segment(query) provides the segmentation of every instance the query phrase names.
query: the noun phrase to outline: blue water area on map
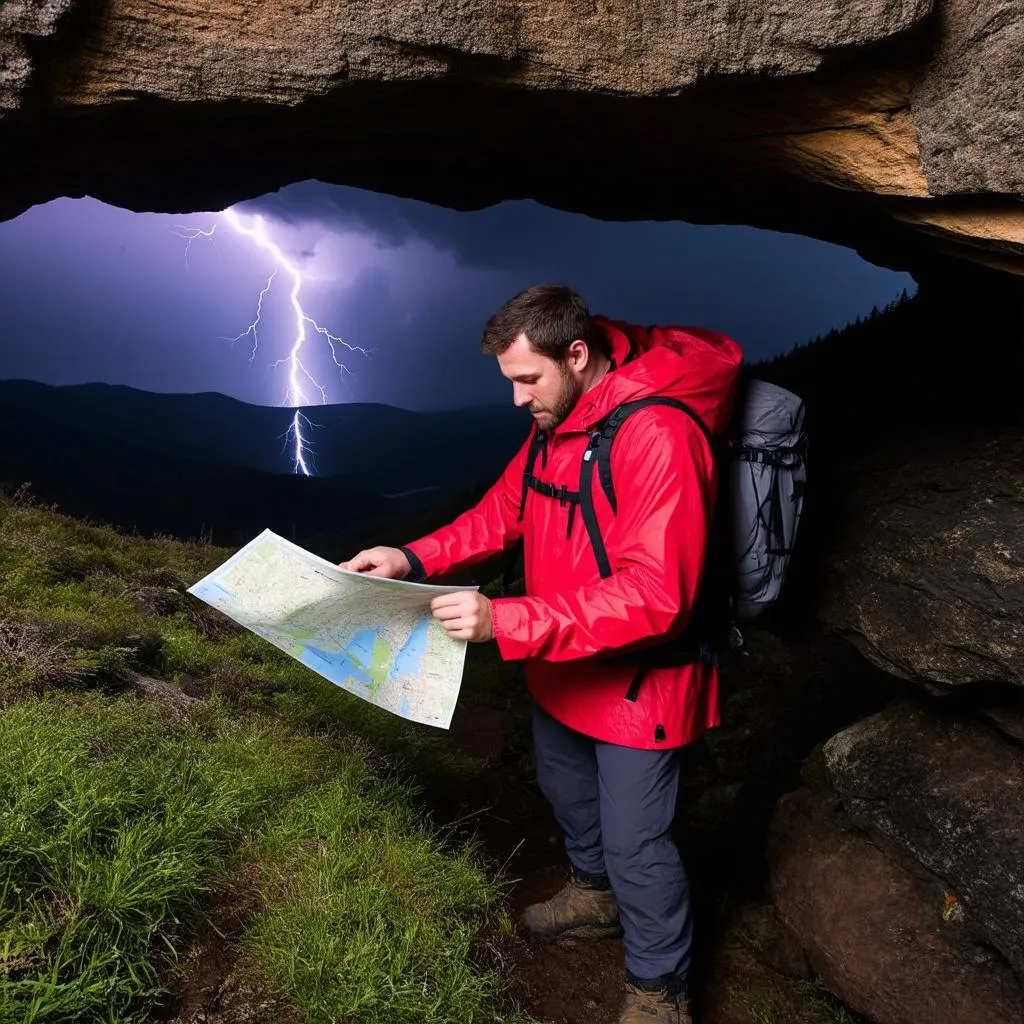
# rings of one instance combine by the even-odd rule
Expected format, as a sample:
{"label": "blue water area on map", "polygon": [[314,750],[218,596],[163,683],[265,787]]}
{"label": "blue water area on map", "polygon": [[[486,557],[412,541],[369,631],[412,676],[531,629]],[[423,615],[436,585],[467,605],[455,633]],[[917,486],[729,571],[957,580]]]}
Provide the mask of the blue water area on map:
{"label": "blue water area on map", "polygon": [[[367,688],[373,687],[373,681],[362,666],[371,666],[377,635],[373,629],[364,629],[356,633],[344,651],[329,653],[313,646],[304,647],[298,659],[337,685],[356,683]],[[415,675],[420,672],[423,659],[426,653],[429,621],[425,618],[417,624],[395,658],[388,675],[395,673]],[[402,698],[401,715],[408,715],[411,711],[407,696]]]}
{"label": "blue water area on map", "polygon": [[346,653],[352,657],[357,663],[368,667],[372,665],[373,653],[377,638],[376,630],[365,629],[357,632],[346,648]]}
{"label": "blue water area on map", "polygon": [[427,640],[429,625],[429,620],[425,618],[418,623],[401,649],[395,659],[393,671],[398,674],[407,675],[417,675],[421,670],[422,662],[427,650]]}
{"label": "blue water area on map", "polygon": [[343,685],[350,680],[368,688],[372,686],[372,680],[348,655],[345,651],[329,653],[308,645],[299,656],[300,661],[323,675],[336,685]]}

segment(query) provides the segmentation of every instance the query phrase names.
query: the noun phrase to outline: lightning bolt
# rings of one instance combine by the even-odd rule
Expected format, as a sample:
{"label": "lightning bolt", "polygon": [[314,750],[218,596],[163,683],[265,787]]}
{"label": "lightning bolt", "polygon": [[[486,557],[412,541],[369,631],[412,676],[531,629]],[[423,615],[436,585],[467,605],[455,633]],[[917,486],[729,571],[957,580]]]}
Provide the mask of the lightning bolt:
{"label": "lightning bolt", "polygon": [[233,344],[247,337],[252,337],[252,347],[248,364],[252,365],[259,346],[259,337],[258,330],[262,315],[262,306],[263,300],[272,285],[277,271],[271,273],[266,284],[259,292],[255,319],[249,325],[245,331],[231,338],[223,338]]}
{"label": "lightning bolt", "polygon": [[[308,476],[312,474],[313,451],[304,431],[312,426],[300,408],[312,404],[306,388],[313,389],[319,394],[321,404],[327,404],[327,390],[316,379],[303,361],[302,354],[308,340],[309,328],[327,342],[332,358],[342,377],[351,371],[339,358],[339,349],[368,356],[370,350],[350,344],[321,326],[303,307],[300,299],[303,277],[302,269],[268,236],[263,218],[255,214],[247,224],[232,207],[220,214],[233,230],[251,241],[261,250],[269,254],[275,266],[257,299],[256,316],[244,331],[229,340],[233,343],[249,337],[252,343],[249,362],[253,362],[260,345],[260,327],[263,301],[273,284],[279,270],[290,280],[290,303],[294,319],[294,337],[287,355],[271,364],[275,368],[283,364],[288,366],[288,382],[283,405],[294,410],[287,439],[292,449],[294,472]],[[186,240],[186,267],[190,245],[199,238],[212,239],[217,226],[216,222],[208,231],[187,227],[178,229],[174,232]]]}
{"label": "lightning bolt", "polygon": [[185,252],[184,254],[186,271],[189,267],[188,258],[192,243],[200,238],[212,239],[214,233],[216,229],[216,223],[208,231],[204,231],[198,228],[190,227],[180,227],[174,229],[174,233],[186,240]]}

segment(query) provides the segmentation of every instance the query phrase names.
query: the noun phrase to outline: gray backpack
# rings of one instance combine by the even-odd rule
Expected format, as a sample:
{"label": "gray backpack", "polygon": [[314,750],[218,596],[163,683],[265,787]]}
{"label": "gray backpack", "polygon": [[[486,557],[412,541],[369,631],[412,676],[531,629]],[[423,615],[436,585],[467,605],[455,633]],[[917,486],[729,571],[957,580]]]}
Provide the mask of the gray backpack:
{"label": "gray backpack", "polygon": [[749,379],[733,420],[731,444],[728,449],[728,477],[725,494],[728,502],[730,551],[734,569],[734,618],[737,623],[749,622],[776,603],[782,591],[802,512],[806,474],[806,436],[804,428],[805,409],[802,399],[782,387],[755,378]]}

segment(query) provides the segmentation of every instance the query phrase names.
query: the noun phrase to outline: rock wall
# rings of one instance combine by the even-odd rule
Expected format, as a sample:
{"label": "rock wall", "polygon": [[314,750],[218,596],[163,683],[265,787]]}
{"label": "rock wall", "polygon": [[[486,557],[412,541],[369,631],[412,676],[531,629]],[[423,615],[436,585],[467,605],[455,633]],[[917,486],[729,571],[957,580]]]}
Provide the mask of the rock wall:
{"label": "rock wall", "polygon": [[183,0],[157,5],[138,0],[9,0],[0,9],[0,119],[0,216],[13,216],[34,202],[84,192],[132,209],[210,210],[309,176],[469,208],[521,196],[602,217],[746,223],[811,234],[853,246],[875,261],[916,270],[940,254],[1020,273],[1024,264],[1024,158],[1024,12],[1014,0],[829,0],[825,2],[561,0],[334,1],[298,6],[253,0]]}
{"label": "rock wall", "polygon": [[932,282],[911,302],[792,359],[792,387],[805,394],[813,411],[809,543],[814,582],[793,581],[832,641],[842,636],[862,654],[864,686],[878,687],[879,674],[889,679],[888,706],[837,731],[804,766],[805,785],[780,799],[772,819],[769,858],[774,906],[818,977],[845,1002],[879,1024],[1007,1024],[1024,1018],[1024,838],[1020,827],[1024,782],[1024,409],[1018,394],[1024,351],[1006,326],[1022,298],[1006,278],[964,275]]}
{"label": "rock wall", "polygon": [[808,765],[805,787],[782,798],[773,822],[770,852],[773,897],[779,917],[797,938],[818,977],[846,1003],[878,1024],[1008,1024],[1024,1019],[1024,888],[1021,884],[1024,845],[1018,828],[1024,802],[1024,751],[979,723],[936,716],[932,707],[899,702],[835,735]]}

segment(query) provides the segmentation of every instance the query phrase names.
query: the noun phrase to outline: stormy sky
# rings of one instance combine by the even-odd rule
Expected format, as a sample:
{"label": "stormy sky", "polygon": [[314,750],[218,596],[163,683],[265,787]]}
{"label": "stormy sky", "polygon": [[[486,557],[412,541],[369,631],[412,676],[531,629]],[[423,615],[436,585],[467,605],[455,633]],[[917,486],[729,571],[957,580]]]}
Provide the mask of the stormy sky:
{"label": "stormy sky", "polygon": [[[300,355],[309,377],[296,370],[297,394],[307,402],[381,402],[413,409],[438,409],[510,401],[510,391],[478,341],[487,316],[522,286],[559,281],[580,290],[595,312],[636,322],[698,324],[731,333],[752,362],[790,349],[914,289],[910,276],[872,267],[852,251],[798,236],[743,227],[697,226],[683,223],[609,223],[518,201],[464,213],[358,190],[305,181],[235,207],[235,225],[256,232],[258,214],[265,239],[275,252],[240,231],[224,213],[134,214],[89,199],[58,199],[0,225],[0,378],[28,378],[54,384],[101,381],[163,392],[217,391],[256,404],[285,405],[293,369],[288,358],[298,332],[294,299],[309,318]],[[346,373],[334,366],[329,340],[316,326],[359,351],[334,343]],[[245,332],[259,311],[256,336]]]}

